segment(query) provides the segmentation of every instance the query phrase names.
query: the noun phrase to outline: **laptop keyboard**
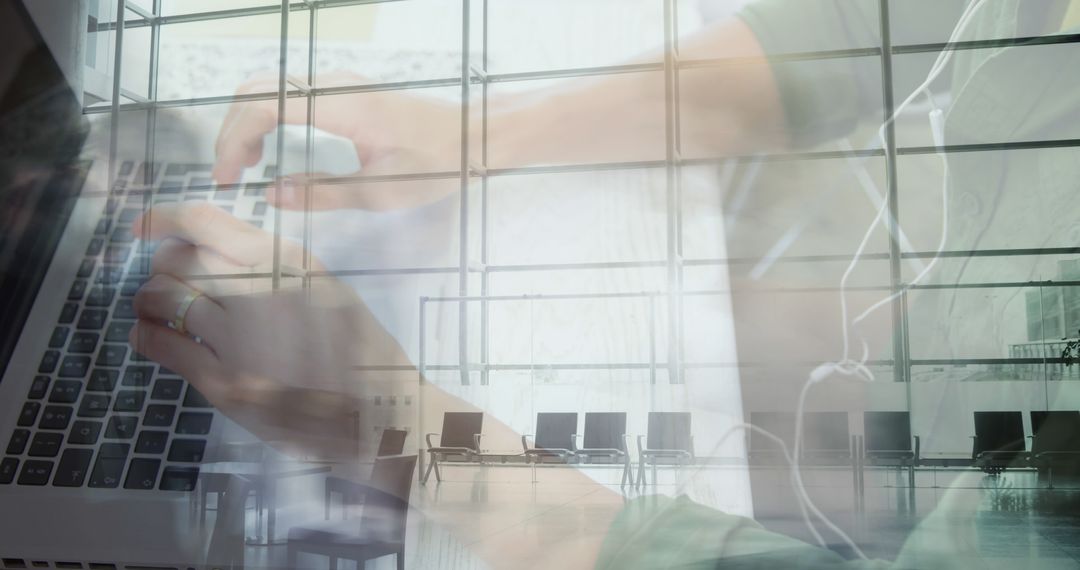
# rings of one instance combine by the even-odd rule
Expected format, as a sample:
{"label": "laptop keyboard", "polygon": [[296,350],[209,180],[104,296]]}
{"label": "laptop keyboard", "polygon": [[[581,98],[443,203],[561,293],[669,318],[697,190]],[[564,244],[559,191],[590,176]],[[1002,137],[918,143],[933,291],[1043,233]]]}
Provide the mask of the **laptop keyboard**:
{"label": "laptop keyboard", "polygon": [[[156,165],[124,162],[77,272],[33,379],[0,462],[0,484],[66,487],[115,488],[138,490],[190,491],[195,487],[215,412],[205,398],[176,374],[150,361],[129,347],[127,336],[136,319],[131,299],[149,276],[154,244],[138,242],[133,236],[132,223],[150,203],[207,200],[261,228],[267,210],[264,187],[258,185],[219,189],[212,184],[209,165],[187,164]],[[264,174],[272,178],[272,167]]]}

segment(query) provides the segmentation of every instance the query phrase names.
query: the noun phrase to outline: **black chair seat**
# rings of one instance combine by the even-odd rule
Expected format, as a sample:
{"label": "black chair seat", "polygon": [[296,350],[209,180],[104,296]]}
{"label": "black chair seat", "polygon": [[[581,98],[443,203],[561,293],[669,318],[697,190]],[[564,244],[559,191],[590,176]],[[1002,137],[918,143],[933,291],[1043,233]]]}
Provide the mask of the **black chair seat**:
{"label": "black chair seat", "polygon": [[375,525],[369,520],[355,518],[342,521],[315,524],[308,526],[291,528],[288,534],[288,542],[293,543],[297,542],[316,543],[321,547],[331,545],[340,546],[366,546],[382,543],[391,544],[394,530],[387,525]]}

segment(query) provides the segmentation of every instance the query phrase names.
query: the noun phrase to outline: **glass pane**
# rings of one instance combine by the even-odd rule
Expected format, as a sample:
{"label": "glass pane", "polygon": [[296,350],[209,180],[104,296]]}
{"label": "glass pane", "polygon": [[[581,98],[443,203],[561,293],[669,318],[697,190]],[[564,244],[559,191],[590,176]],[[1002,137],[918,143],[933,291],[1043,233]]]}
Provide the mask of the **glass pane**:
{"label": "glass pane", "polygon": [[494,264],[527,264],[644,261],[664,259],[666,255],[664,199],[665,179],[663,170],[632,170],[634,171],[507,176],[492,178],[489,183],[489,261]]}
{"label": "glass pane", "polygon": [[[979,249],[1014,249],[1071,247],[1080,242],[1080,226],[1075,216],[1064,214],[1075,210],[1075,181],[1080,172],[1077,160],[1080,150],[1075,148],[958,153],[950,158],[951,183],[947,189],[949,216],[946,249],[956,251]],[[899,177],[900,219],[916,250],[935,252],[941,240],[943,193],[941,170],[925,161],[930,157],[901,157],[898,165]],[[1039,190],[1036,196],[1031,193],[1032,181],[1037,181]]]}
{"label": "glass pane", "polygon": [[625,0],[621,2],[576,2],[572,0],[556,0],[538,3],[527,0],[513,0],[490,3],[488,19],[489,31],[489,69],[493,74],[592,67],[621,64],[632,58],[653,62],[662,61],[657,52],[641,57],[642,46],[661,46],[664,40],[662,3],[649,0]]}
{"label": "glass pane", "polygon": [[[262,15],[168,24],[161,26],[159,76],[159,99],[170,100],[233,95],[244,84],[253,80],[266,84],[253,91],[276,92],[280,46],[280,13]],[[306,80],[308,59],[308,12],[290,14],[288,62],[288,73]]]}

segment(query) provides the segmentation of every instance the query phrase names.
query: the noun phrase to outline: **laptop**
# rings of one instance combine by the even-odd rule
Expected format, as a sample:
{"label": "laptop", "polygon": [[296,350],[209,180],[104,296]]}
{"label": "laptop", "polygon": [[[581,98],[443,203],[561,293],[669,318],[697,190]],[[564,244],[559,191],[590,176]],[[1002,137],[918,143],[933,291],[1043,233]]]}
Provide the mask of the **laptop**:
{"label": "laptop", "polygon": [[0,54],[0,365],[0,568],[164,568],[223,567],[228,563],[206,559],[213,525],[199,526],[193,507],[201,466],[223,459],[223,449],[254,437],[224,417],[178,375],[140,356],[126,341],[135,316],[131,298],[148,276],[154,245],[133,239],[131,222],[156,201],[209,200],[258,226],[266,216],[265,183],[218,189],[211,182],[208,163],[149,163],[132,156],[110,161],[80,159],[89,130],[78,101],[19,0],[0,0],[0,27],[6,46]]}

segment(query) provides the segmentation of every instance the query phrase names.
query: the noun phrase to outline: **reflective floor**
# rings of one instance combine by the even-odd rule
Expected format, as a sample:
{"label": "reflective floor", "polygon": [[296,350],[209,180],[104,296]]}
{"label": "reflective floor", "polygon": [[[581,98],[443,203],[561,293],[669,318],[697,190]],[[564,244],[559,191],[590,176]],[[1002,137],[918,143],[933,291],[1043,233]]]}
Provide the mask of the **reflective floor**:
{"label": "reflective floor", "polygon": [[[1080,569],[1080,481],[1056,479],[1052,491],[1034,472],[1012,471],[996,477],[969,470],[921,470],[917,472],[914,494],[906,486],[907,474],[884,468],[867,472],[864,498],[856,497],[850,468],[814,468],[803,471],[808,495],[827,517],[854,540],[870,558],[891,561],[905,555],[903,567]],[[512,529],[525,529],[530,537],[548,544],[572,547],[575,538],[605,518],[598,498],[606,491],[592,484],[570,483],[566,467],[543,467],[537,470],[536,483],[526,466],[461,466],[444,467],[444,480],[414,487],[406,554],[406,568],[489,568],[476,554],[491,539]],[[728,497],[723,489],[746,468],[714,465],[697,471],[660,469],[660,484],[639,488],[619,488],[619,469],[593,468],[588,475],[629,499],[655,494],[685,494],[704,504],[734,512],[747,507],[746,497]],[[793,497],[785,469],[759,468],[750,471],[756,519],[769,529],[813,542]],[[291,525],[323,522],[323,498],[296,501],[281,507],[278,522],[282,536]],[[247,567],[283,567],[285,552],[284,546],[252,547],[246,548]],[[850,559],[853,551],[820,523],[816,524],[831,549]],[[303,554],[298,561],[303,568],[330,568],[328,558]],[[451,512],[455,527],[449,531],[423,514],[436,509],[442,518]],[[369,563],[368,568],[395,568],[392,556]],[[353,562],[341,560],[338,568],[353,568]],[[340,518],[340,510],[334,509],[331,518]]]}

